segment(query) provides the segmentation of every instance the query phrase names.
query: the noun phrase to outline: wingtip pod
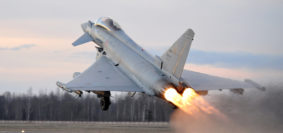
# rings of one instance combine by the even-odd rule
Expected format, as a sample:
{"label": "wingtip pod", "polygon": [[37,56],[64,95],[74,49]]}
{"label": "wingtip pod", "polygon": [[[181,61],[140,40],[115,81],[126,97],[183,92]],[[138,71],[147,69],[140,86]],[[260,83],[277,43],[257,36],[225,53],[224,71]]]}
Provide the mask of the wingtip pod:
{"label": "wingtip pod", "polygon": [[66,88],[65,84],[59,81],[57,81],[56,84],[58,87],[68,92],[72,92],[70,89]]}

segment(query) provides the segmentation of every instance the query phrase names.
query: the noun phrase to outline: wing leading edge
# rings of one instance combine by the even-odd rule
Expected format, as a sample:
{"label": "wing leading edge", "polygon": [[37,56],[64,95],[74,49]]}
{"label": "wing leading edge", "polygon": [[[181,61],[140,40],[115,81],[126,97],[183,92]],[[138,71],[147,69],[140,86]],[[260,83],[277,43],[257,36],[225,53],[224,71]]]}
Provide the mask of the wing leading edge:
{"label": "wing leading edge", "polygon": [[100,91],[116,91],[137,92],[143,92],[143,90],[141,89],[132,81],[124,74],[122,73],[120,69],[112,64],[109,59],[104,56],[100,57],[97,61],[81,74],[77,77],[75,78],[71,81],[67,83],[64,87],[72,91],[74,90],[78,90],[93,91],[91,90]]}

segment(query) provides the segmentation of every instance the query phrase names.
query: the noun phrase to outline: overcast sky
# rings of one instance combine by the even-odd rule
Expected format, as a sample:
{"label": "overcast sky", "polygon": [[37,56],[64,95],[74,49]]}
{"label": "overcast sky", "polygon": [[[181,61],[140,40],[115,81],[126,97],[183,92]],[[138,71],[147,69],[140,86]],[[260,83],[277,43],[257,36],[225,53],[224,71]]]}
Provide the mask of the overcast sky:
{"label": "overcast sky", "polygon": [[110,16],[120,24],[127,34],[133,38],[136,42],[153,54],[161,54],[188,28],[192,28],[196,34],[187,63],[186,68],[206,73],[229,77],[236,79],[251,78],[261,82],[263,81],[268,82],[272,81],[280,82],[283,74],[283,2],[282,0],[178,0],[144,0],[140,1],[130,0],[99,0],[101,1],[89,0],[72,1],[64,0],[50,0],[46,1],[32,0],[1,0],[0,5],[0,86],[1,92],[7,91],[24,92],[31,86],[36,90],[52,90],[56,89],[55,82],[59,80],[66,82],[72,79],[73,72],[78,71],[83,71],[95,61],[95,50],[92,43],[73,48],[71,43],[83,34],[80,24],[89,20],[93,21],[102,16]]}

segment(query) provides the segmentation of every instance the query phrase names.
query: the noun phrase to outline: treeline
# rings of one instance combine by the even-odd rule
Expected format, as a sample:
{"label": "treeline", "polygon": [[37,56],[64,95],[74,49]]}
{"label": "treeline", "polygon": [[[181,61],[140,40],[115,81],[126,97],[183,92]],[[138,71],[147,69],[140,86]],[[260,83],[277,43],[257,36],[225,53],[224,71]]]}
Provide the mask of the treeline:
{"label": "treeline", "polygon": [[15,95],[7,92],[0,95],[0,120],[37,120],[42,121],[46,120],[51,121],[169,121],[170,116],[173,111],[172,107],[160,99],[142,94],[131,97],[127,96],[118,98],[120,97],[111,98],[111,105],[108,111],[102,111],[100,108],[100,104],[99,99],[93,93],[87,94],[80,98],[71,94],[67,93],[60,94],[52,92],[48,94],[31,95]]}

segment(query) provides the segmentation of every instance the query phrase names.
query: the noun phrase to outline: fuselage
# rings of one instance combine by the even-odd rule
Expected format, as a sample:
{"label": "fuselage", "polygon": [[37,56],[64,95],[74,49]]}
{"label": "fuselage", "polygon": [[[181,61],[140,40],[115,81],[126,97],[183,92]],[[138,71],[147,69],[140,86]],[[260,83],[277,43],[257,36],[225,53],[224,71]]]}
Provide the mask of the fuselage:
{"label": "fuselage", "polygon": [[123,30],[117,25],[113,25],[113,20],[106,18],[102,18],[94,24],[90,22],[83,24],[82,25],[83,30],[87,33],[93,38],[94,42],[98,44],[102,49],[103,47],[104,55],[110,59],[114,65],[120,68],[123,72],[126,75],[149,95],[161,96],[165,89],[170,87],[174,87],[174,81],[170,81],[170,78],[160,69],[158,64],[156,64],[156,59],[149,54],[142,48],[135,43],[131,38],[127,36]]}

